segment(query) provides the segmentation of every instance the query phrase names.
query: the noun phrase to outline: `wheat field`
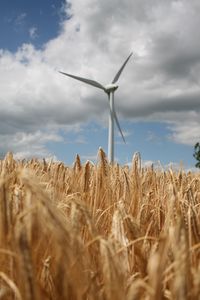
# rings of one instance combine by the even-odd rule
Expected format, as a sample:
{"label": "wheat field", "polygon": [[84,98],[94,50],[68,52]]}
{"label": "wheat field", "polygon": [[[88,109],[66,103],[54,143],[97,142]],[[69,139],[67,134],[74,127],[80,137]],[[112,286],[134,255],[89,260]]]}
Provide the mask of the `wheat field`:
{"label": "wheat field", "polygon": [[97,165],[87,161],[83,166],[78,155],[72,168],[61,163],[33,160],[15,160],[10,152],[0,163],[0,299],[29,300],[39,299],[102,300],[126,300],[147,299],[151,300],[168,299],[200,299],[200,173],[186,173],[182,170],[176,172],[171,170],[166,171],[156,170],[152,167],[142,169],[139,155],[134,156],[131,167],[108,164],[105,154],[100,148],[98,155]]}

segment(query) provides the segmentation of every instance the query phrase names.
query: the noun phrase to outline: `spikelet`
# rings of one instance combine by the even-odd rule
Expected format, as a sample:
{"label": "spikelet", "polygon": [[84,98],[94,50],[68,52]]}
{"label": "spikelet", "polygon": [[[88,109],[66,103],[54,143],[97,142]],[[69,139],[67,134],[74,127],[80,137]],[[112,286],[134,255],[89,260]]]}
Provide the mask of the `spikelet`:
{"label": "spikelet", "polygon": [[105,152],[101,149],[103,148],[99,148],[98,156],[99,158],[100,169],[102,173],[102,176],[107,176],[108,174],[108,163]]}
{"label": "spikelet", "polygon": [[12,172],[13,171],[15,167],[15,163],[12,152],[8,152],[5,157],[3,161],[2,168],[2,175],[5,176]]}
{"label": "spikelet", "polygon": [[174,233],[172,243],[173,241],[172,249],[174,257],[176,263],[174,267],[175,269],[175,278],[173,284],[173,288],[172,293],[173,291],[174,296],[177,295],[178,299],[182,299],[184,300],[188,299],[189,295],[190,286],[192,283],[191,279],[190,268],[189,266],[190,264],[188,248],[188,243],[183,221],[180,217],[178,221],[177,227],[173,229]]}
{"label": "spikelet", "polygon": [[80,157],[77,153],[75,161],[73,168],[73,169],[75,173],[79,173],[80,172],[82,168],[81,163]]}
{"label": "spikelet", "polygon": [[40,279],[43,289],[44,290],[46,294],[51,295],[51,298],[54,299],[55,299],[56,295],[55,288],[53,281],[53,280],[50,269],[51,259],[51,258],[49,255],[43,262],[43,267],[41,272]]}
{"label": "spikelet", "polygon": [[152,254],[149,259],[148,264],[148,281],[153,291],[153,295],[151,295],[150,299],[153,300],[155,299],[160,300],[164,298],[163,274],[166,266],[168,248],[168,244],[166,238],[161,238],[159,242],[159,246],[157,250],[154,252],[152,252]]}
{"label": "spikelet", "polygon": [[119,244],[118,248],[124,247],[124,250],[120,252],[119,259],[120,263],[123,269],[124,274],[128,273],[130,272],[130,268],[128,258],[128,252],[127,248],[126,248],[129,242],[127,236],[126,238],[125,232],[122,215],[118,209],[114,212],[114,213],[112,221],[111,235]]}
{"label": "spikelet", "polygon": [[132,169],[135,174],[137,171],[141,171],[141,156],[139,152],[136,152],[133,157],[132,162]]}
{"label": "spikelet", "polygon": [[87,192],[89,192],[90,182],[90,163],[91,162],[87,161],[84,167],[83,176],[83,180],[82,187],[83,185],[82,189],[84,193]]}
{"label": "spikelet", "polygon": [[4,181],[0,183],[0,227],[1,231],[0,236],[0,241],[1,247],[6,244],[6,240],[8,235],[9,229],[8,211],[8,201],[7,196],[8,194],[5,183]]}
{"label": "spikelet", "polygon": [[[124,292],[125,287],[124,285],[123,278],[120,266],[115,256],[115,253],[113,245],[111,241],[107,241],[103,239],[100,239],[100,249],[102,265],[102,270],[104,279],[105,293],[106,299],[110,300],[113,299],[119,300],[124,299],[125,295],[125,290]],[[120,285],[120,290],[119,288]]]}
{"label": "spikelet", "polygon": [[23,283],[23,289],[22,294],[23,292],[23,298],[29,300],[36,300],[38,299],[38,295],[37,286],[35,281],[34,268],[32,262],[31,251],[30,246],[28,242],[27,236],[23,223],[19,225],[18,234],[18,245],[19,249],[21,266],[22,266],[21,271],[21,279]]}

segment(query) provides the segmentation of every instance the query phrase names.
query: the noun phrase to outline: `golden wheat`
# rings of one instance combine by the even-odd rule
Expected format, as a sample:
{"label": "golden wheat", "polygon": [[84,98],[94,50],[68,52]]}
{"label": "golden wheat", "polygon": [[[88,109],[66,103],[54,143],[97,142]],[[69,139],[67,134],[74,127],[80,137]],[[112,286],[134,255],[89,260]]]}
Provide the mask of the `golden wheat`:
{"label": "golden wheat", "polygon": [[14,160],[12,153],[8,153],[4,160],[0,162],[0,299],[12,299],[27,300],[31,299],[112,300],[120,300],[147,299],[151,300],[168,299],[200,299],[200,173],[185,173],[182,169],[178,172],[156,170],[152,167],[142,168],[139,154],[134,156],[131,167],[108,164],[105,154],[101,148],[98,155],[99,162],[95,165],[88,161],[83,166],[78,155],[72,168],[60,163],[35,160]]}

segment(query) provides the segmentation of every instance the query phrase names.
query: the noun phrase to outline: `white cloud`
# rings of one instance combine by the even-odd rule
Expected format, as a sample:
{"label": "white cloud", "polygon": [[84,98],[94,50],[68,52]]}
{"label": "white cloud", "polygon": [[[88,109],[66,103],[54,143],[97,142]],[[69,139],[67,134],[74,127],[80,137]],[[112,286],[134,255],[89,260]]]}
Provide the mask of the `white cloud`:
{"label": "white cloud", "polygon": [[200,140],[200,124],[197,122],[191,121],[186,123],[182,123],[174,124],[176,125],[172,127],[173,133],[168,137],[172,140],[177,143],[183,144],[190,145],[194,146],[198,140],[199,142]]}
{"label": "white cloud", "polygon": [[160,141],[160,137],[157,135],[156,134],[156,133],[152,131],[148,131],[147,133],[147,137],[146,140],[148,141],[155,142],[159,142]]}
{"label": "white cloud", "polygon": [[82,135],[78,135],[74,142],[74,143],[81,144],[87,144],[86,138]]}
{"label": "white cloud", "polygon": [[30,157],[33,155],[39,157],[46,157],[51,156],[51,153],[46,149],[45,144],[45,143],[50,142],[62,142],[63,138],[57,134],[52,132],[51,133],[47,132],[38,131],[31,133],[19,132],[12,134],[0,134],[1,153],[1,158],[6,152],[10,151],[14,151],[14,154],[15,152],[17,158],[22,157]]}
{"label": "white cloud", "polygon": [[[56,70],[61,70],[100,81],[104,84],[112,80],[123,61],[133,49],[134,55],[124,71],[119,81],[120,87],[116,94],[116,106],[121,118],[132,120],[154,120],[168,123],[172,132],[171,139],[177,143],[192,144],[199,138],[200,116],[200,43],[198,29],[200,25],[200,5],[198,0],[171,0],[167,1],[149,0],[113,0],[109,1],[105,0],[74,0],[66,3],[65,12],[70,19],[62,20],[61,30],[57,38],[49,41],[41,50],[36,50],[32,44],[24,44],[15,54],[5,50],[0,50],[0,101],[1,105],[0,118],[0,133],[5,142],[5,148],[13,147],[18,152],[23,151],[21,141],[16,141],[16,146],[9,145],[9,137],[15,138],[19,132],[28,135],[36,136],[39,131],[42,139],[35,142],[43,154],[46,150],[46,135],[71,126],[80,126],[81,123],[93,120],[99,121],[104,119],[108,112],[108,104],[106,98],[102,91],[75,81],[60,74]],[[25,13],[16,18],[19,25],[26,17]],[[29,152],[35,154],[38,150],[31,146]],[[37,33],[34,26],[29,34],[33,36]],[[27,144],[31,145],[31,141],[27,138]]]}
{"label": "white cloud", "polygon": [[15,25],[18,26],[24,25],[25,19],[27,18],[27,14],[24,12],[22,13],[21,13],[16,17],[15,21]]}
{"label": "white cloud", "polygon": [[34,40],[35,39],[38,37],[37,29],[38,28],[34,26],[29,29],[29,34],[30,38]]}

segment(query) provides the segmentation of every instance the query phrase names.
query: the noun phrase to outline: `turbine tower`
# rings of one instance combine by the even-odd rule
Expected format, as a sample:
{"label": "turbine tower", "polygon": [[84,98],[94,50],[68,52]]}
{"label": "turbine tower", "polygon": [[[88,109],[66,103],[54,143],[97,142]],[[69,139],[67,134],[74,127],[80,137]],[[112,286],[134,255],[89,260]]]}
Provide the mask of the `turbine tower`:
{"label": "turbine tower", "polygon": [[93,80],[88,79],[73,75],[64,72],[58,71],[62,74],[68,76],[72,78],[101,89],[108,95],[109,106],[110,110],[109,119],[109,123],[108,142],[108,159],[110,163],[114,163],[114,122],[115,122],[121,135],[124,142],[125,144],[125,139],[118,120],[115,109],[114,98],[114,92],[117,90],[118,86],[116,83],[118,80],[122,72],[133,53],[131,53],[125,61],[115,76],[111,84],[104,86],[98,82]]}

